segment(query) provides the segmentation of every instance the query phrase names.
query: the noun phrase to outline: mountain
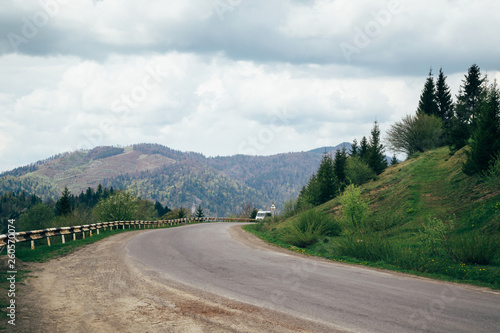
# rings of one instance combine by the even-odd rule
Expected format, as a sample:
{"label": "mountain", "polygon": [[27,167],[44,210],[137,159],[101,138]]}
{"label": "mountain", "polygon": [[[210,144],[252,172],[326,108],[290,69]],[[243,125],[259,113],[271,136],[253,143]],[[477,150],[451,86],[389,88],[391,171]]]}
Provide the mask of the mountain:
{"label": "mountain", "polygon": [[199,153],[177,151],[158,144],[138,144],[127,147],[98,147],[91,150],[60,154],[44,160],[0,174],[0,192],[12,191],[33,193],[43,198],[57,198],[66,186],[75,195],[99,184],[117,189],[126,189],[146,199],[156,200],[172,208],[181,206],[189,208],[201,204],[207,214],[227,215],[240,213],[246,204],[261,208],[269,207],[274,202],[279,209],[289,199],[297,196],[300,190],[318,168],[324,148],[320,148],[309,152],[286,153],[269,156],[257,156],[237,155],[225,157],[206,157]]}

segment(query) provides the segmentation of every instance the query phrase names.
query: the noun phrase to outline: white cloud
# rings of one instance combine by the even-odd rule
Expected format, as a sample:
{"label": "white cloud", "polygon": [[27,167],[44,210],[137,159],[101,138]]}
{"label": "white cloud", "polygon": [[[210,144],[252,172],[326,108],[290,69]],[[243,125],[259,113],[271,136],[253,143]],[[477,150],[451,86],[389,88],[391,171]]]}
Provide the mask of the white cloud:
{"label": "white cloud", "polygon": [[[225,155],[239,153],[267,154],[310,149],[368,136],[374,120],[379,121],[383,133],[392,122],[414,111],[430,65],[436,75],[441,65],[455,94],[468,67],[475,62],[492,78],[500,78],[498,56],[500,49],[499,25],[495,13],[500,11],[500,3],[491,0],[479,2],[459,1],[436,2],[431,6],[421,2],[402,0],[396,11],[393,0],[364,1],[330,0],[302,1],[241,1],[225,12],[218,11],[209,0],[166,2],[158,0],[145,3],[128,0],[77,0],[44,9],[38,3],[9,0],[0,9],[0,29],[24,38],[15,53],[8,38],[0,39],[0,137],[1,171],[29,163],[63,151],[109,144],[130,144],[140,142],[156,142],[176,149],[196,151],[211,155]],[[359,47],[348,64],[339,46],[343,43],[355,45],[358,31],[370,35],[367,45]]]}

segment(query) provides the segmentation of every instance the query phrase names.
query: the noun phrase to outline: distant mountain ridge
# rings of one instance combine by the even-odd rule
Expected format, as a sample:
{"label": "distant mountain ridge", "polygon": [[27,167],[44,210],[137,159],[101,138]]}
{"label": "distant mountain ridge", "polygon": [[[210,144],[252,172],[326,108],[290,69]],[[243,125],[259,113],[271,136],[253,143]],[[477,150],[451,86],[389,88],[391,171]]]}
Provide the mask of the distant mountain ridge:
{"label": "distant mountain ridge", "polygon": [[297,196],[302,187],[306,185],[311,175],[317,170],[324,152],[333,153],[344,146],[348,149],[352,146],[348,143],[343,143],[334,147],[324,147],[305,152],[299,152],[262,156],[237,155],[222,157],[207,157],[198,153],[177,151],[162,145],[145,143],[126,147],[113,147],[109,146],[97,147],[91,150],[60,154],[48,159],[6,172],[0,175],[0,192],[10,191],[34,193],[43,198],[57,198],[66,186],[75,196],[89,187],[95,187],[99,184],[117,189],[128,190],[145,199],[156,200],[172,208],[183,206],[189,209],[201,204],[207,214],[226,215],[239,213],[245,205],[250,204],[258,208],[268,208],[273,202],[279,209],[289,199]]}

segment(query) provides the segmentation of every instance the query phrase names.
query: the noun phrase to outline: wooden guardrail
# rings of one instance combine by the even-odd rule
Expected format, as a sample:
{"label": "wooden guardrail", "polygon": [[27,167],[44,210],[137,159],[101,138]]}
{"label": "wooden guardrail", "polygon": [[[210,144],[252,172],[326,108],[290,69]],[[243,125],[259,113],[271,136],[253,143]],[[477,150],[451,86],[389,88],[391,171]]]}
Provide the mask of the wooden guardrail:
{"label": "wooden guardrail", "polygon": [[150,228],[186,224],[198,222],[255,222],[254,219],[222,217],[224,218],[204,217],[206,218],[185,218],[168,220],[148,221],[121,221],[105,222],[78,226],[51,228],[41,230],[18,232],[11,234],[4,234],[0,235],[0,249],[7,245],[9,238],[15,237],[15,243],[31,241],[31,249],[35,248],[34,240],[47,238],[47,243],[50,247],[50,238],[56,236],[61,236],[62,243],[66,242],[66,235],[73,235],[73,240],[76,240],[77,234],[81,233],[83,240],[86,236],[86,232],[91,238],[94,231],[97,235],[101,229],[106,230],[108,227],[110,230],[128,227],[129,230],[132,226],[135,228]]}

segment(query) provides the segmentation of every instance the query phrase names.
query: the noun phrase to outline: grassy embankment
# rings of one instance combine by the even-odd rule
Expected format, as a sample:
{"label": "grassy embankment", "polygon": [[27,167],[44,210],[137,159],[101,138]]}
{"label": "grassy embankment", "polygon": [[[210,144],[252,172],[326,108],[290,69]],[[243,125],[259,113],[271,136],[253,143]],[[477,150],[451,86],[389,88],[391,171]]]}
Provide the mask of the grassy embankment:
{"label": "grassy embankment", "polygon": [[364,232],[353,232],[351,226],[345,225],[339,197],[313,209],[325,214],[342,228],[343,232],[337,237],[320,236],[316,243],[303,248],[290,244],[290,230],[300,219],[300,214],[287,219],[281,219],[244,227],[267,241],[298,252],[327,258],[336,261],[352,263],[393,270],[450,281],[466,283],[500,289],[500,255],[499,251],[500,227],[500,185],[481,181],[480,177],[467,177],[460,169],[465,157],[463,149],[451,157],[446,147],[421,154],[409,160],[389,168],[375,180],[361,186],[362,198],[369,202],[369,214]]}

